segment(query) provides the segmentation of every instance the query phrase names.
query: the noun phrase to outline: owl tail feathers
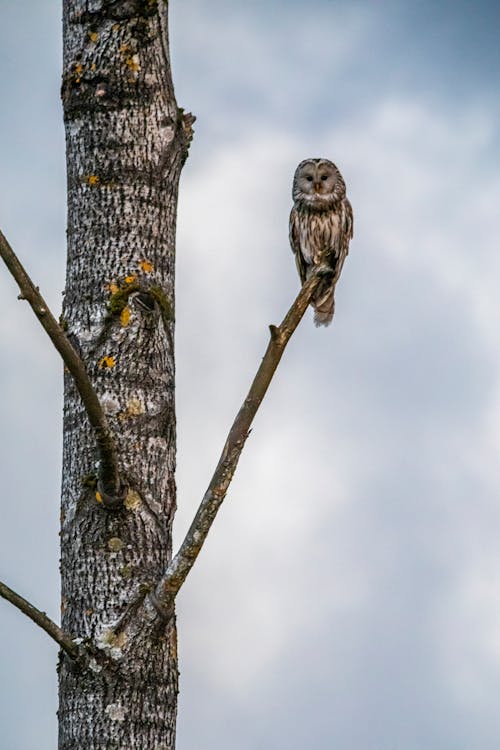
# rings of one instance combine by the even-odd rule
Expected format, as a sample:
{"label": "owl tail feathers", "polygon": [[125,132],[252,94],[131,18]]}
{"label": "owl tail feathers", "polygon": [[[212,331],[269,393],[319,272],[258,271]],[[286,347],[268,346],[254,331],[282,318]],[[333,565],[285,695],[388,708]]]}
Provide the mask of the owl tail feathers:
{"label": "owl tail feathers", "polygon": [[333,318],[335,305],[334,298],[334,286],[330,286],[328,290],[320,296],[311,302],[314,309],[314,322],[317,327],[322,326],[329,326]]}
{"label": "owl tail feathers", "polygon": [[334,313],[333,306],[330,311],[326,312],[324,311],[320,311],[316,309],[314,315],[314,322],[317,327],[322,326],[328,326],[332,321]]}

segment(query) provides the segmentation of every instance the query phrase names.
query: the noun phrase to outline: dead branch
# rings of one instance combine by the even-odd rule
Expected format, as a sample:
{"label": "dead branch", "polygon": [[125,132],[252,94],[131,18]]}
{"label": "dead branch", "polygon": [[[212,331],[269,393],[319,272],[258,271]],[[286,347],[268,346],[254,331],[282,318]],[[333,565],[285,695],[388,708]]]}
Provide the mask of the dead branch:
{"label": "dead branch", "polygon": [[70,342],[59,324],[52,314],[38,289],[34,284],[1,231],[0,232],[0,254],[11,274],[19,286],[20,292],[19,298],[27,301],[50,338],[72,377],[82,400],[96,439],[100,461],[99,477],[103,500],[109,499],[108,505],[121,504],[120,491],[120,483],[118,474],[116,452],[113,436],[98,398],[82,360]]}
{"label": "dead branch", "polygon": [[248,436],[253,419],[263,399],[287,344],[302,318],[322,275],[327,270],[319,266],[306,281],[290,309],[279,327],[270,325],[270,341],[247,396],[238,413],[230,430],[219,461],[206,492],[183,542],[167,568],[151,597],[155,609],[167,620],[170,616],[174,600],[199,554],[218,511],[224,499],[235,472],[243,447]]}
{"label": "dead branch", "polygon": [[0,581],[0,595],[16,607],[46,632],[71,658],[76,659],[78,655],[78,647],[68,635],[43,612],[36,608],[29,602]]}

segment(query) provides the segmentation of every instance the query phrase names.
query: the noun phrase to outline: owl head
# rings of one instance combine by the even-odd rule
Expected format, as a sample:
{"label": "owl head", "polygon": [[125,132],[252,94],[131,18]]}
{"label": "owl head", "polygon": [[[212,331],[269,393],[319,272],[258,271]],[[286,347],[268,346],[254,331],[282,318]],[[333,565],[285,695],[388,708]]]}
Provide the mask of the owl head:
{"label": "owl head", "polygon": [[296,204],[319,210],[329,209],[345,197],[346,190],[344,181],[337,167],[329,159],[317,158],[309,158],[301,162],[296,169],[293,182],[293,199]]}

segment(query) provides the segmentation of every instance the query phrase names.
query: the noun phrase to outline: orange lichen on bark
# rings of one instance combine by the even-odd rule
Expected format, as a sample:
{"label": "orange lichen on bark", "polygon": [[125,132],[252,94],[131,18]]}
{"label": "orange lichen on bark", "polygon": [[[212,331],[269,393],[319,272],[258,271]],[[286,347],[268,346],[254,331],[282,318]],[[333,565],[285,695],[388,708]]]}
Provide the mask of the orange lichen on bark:
{"label": "orange lichen on bark", "polygon": [[128,326],[130,320],[131,314],[130,308],[127,306],[125,306],[122,311],[120,315],[120,321],[122,326],[124,327]]}
{"label": "orange lichen on bark", "polygon": [[109,355],[106,355],[101,358],[98,363],[99,368],[102,369],[108,368],[112,368],[114,367],[116,362],[114,357]]}
{"label": "orange lichen on bark", "polygon": [[137,72],[140,71],[140,65],[139,58],[137,54],[132,55],[125,58],[125,63],[129,69],[133,72]]}
{"label": "orange lichen on bark", "polygon": [[74,82],[76,83],[80,83],[81,77],[81,75],[83,71],[83,66],[81,63],[77,63],[74,68]]}
{"label": "orange lichen on bark", "polygon": [[154,269],[153,264],[148,261],[148,260],[144,259],[142,260],[141,260],[139,264],[139,268],[145,273],[151,273]]}

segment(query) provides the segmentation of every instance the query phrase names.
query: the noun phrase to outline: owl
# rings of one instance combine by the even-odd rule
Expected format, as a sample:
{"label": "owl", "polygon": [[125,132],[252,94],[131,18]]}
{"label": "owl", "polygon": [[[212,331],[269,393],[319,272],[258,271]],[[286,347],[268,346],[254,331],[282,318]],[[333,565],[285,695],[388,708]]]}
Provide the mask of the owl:
{"label": "owl", "polygon": [[314,321],[317,326],[331,324],[334,312],[334,290],[348,252],[349,242],[353,235],[353,213],[351,205],[346,196],[346,188],[345,183],[337,167],[330,160],[319,158],[310,158],[301,162],[295,171],[292,194],[294,203],[290,216],[290,243],[295,256],[296,263],[301,282],[304,283],[313,268],[319,265],[325,266],[326,271],[314,293],[311,303],[314,310]]}

